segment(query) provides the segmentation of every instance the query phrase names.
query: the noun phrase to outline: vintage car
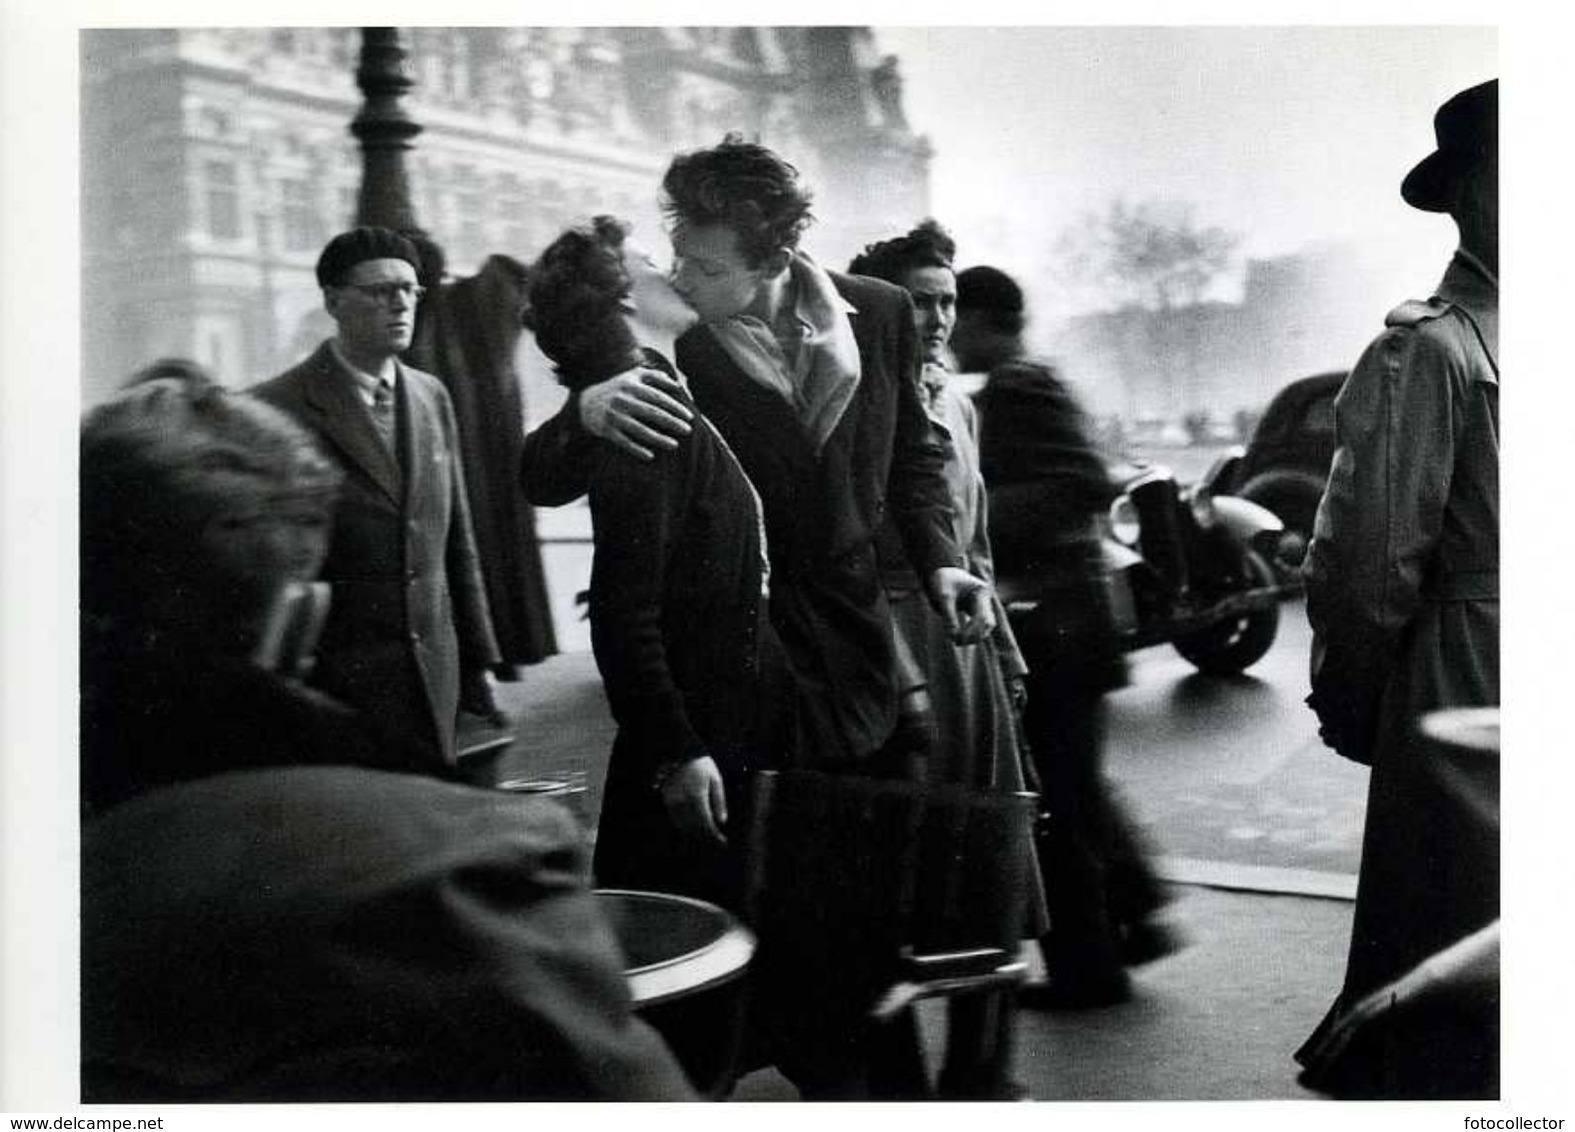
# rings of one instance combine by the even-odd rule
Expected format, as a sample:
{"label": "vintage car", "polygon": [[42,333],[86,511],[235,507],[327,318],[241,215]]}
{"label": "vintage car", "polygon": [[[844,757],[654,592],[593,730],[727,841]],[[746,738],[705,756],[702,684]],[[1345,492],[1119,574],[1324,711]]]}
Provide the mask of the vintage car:
{"label": "vintage car", "polygon": [[1220,471],[1215,489],[1260,504],[1278,516],[1304,549],[1311,535],[1314,516],[1325,485],[1335,446],[1333,401],[1348,374],[1342,370],[1307,377],[1290,383],[1271,400],[1244,451],[1239,449]]}

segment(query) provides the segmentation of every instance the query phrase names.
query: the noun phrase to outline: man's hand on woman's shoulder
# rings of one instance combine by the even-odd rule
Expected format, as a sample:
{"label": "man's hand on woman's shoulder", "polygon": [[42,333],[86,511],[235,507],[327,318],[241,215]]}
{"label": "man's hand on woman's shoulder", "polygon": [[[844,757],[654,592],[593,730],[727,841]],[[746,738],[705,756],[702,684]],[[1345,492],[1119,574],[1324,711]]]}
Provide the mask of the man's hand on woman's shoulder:
{"label": "man's hand on woman's shoulder", "polygon": [[651,460],[658,450],[672,450],[691,430],[692,411],[681,402],[682,387],[675,379],[657,369],[636,367],[582,389],[578,399],[579,420],[585,431],[643,460]]}

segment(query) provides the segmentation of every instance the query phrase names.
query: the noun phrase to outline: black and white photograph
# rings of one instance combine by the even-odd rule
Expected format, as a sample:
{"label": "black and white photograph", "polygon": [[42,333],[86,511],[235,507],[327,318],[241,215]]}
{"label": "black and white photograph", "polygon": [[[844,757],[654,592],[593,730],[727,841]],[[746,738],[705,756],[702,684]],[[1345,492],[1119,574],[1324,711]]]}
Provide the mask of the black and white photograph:
{"label": "black and white photograph", "polygon": [[[705,1119],[703,1105],[837,1101],[827,1115],[965,1101],[1014,1120],[1414,1120],[1447,1127],[1559,1128],[1571,1108],[1558,1056],[1569,1016],[1564,648],[1566,388],[1558,352],[1559,175],[1540,163],[1568,147],[1559,22],[1460,4],[1268,14],[1224,8],[686,7],[236,6],[68,4],[49,16],[6,2],[0,74],[4,660],[0,795],[0,1107],[14,1127],[221,1128],[268,1119],[508,1122],[541,1102],[681,1102],[659,1119]],[[1510,543],[1500,552],[1500,187],[1511,292],[1509,418]],[[1500,569],[1519,578],[1502,628]]]}

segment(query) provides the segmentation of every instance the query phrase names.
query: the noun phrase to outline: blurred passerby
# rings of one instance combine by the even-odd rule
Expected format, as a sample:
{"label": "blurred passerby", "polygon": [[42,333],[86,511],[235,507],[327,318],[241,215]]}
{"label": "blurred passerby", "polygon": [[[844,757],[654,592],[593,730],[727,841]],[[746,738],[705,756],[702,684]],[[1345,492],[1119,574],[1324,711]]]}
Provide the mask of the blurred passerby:
{"label": "blurred passerby", "polygon": [[[926,598],[920,580],[907,561],[895,529],[888,522],[878,544],[883,582],[891,602],[895,629],[915,659],[934,720],[936,739],[927,762],[927,779],[979,788],[1022,792],[1028,784],[1016,715],[1027,669],[999,599],[992,595],[997,621],[991,636],[975,645],[956,645]],[[903,287],[914,301],[915,326],[925,355],[920,384],[931,423],[948,438],[952,450],[945,469],[951,497],[954,535],[972,573],[993,585],[994,567],[987,531],[985,489],[979,470],[976,411],[970,399],[949,385],[946,350],[956,318],[955,242],[934,220],[927,220],[905,235],[869,246],[849,264],[849,273],[883,279]],[[1000,1100],[1020,1093],[1009,1077],[1010,1017],[993,996],[973,995],[950,1000],[947,1060],[938,1083],[943,1096]],[[1047,929],[1042,887],[1035,867],[1025,936],[1037,937]]]}
{"label": "blurred passerby", "polygon": [[1015,617],[1014,628],[1028,666],[1025,734],[1050,818],[1038,841],[1052,927],[1041,940],[1049,982],[1025,988],[1019,1000],[1032,1007],[1075,1008],[1123,1001],[1131,994],[1126,965],[1153,958],[1177,946],[1172,933],[1153,918],[1165,898],[1145,859],[1130,818],[1124,813],[1102,771],[1105,693],[1126,681],[1125,663],[1108,597],[1096,518],[1113,498],[1113,488],[1077,401],[1051,368],[1029,358],[1022,336],[1026,320],[1022,290],[1010,276],[994,267],[976,266],[957,275],[957,324],[950,344],[961,370],[988,375],[976,397],[980,418],[980,463],[988,494],[990,532],[998,576],[1033,585],[1034,611]]}
{"label": "blurred passerby", "polygon": [[316,274],[337,333],[297,366],[251,392],[288,413],[314,433],[345,473],[323,577],[336,586],[312,681],[327,692],[399,727],[429,748],[433,772],[448,772],[456,764],[456,731],[459,706],[489,718],[498,716],[486,671],[499,662],[469,516],[458,433],[448,394],[438,379],[397,360],[411,342],[415,313],[424,291],[417,278],[423,260],[408,239],[386,228],[361,227],[334,237],[319,257]]}
{"label": "blurred passerby", "polygon": [[[1498,328],[1497,80],[1469,88],[1445,102],[1434,118],[1437,148],[1410,171],[1400,187],[1403,200],[1420,211],[1449,213],[1459,230],[1459,246],[1431,299],[1404,303],[1386,316],[1386,329],[1364,352],[1335,401],[1336,450],[1307,557],[1308,615],[1314,629],[1311,703],[1327,745],[1371,768],[1358,891],[1345,984],[1323,1027],[1335,1026],[1345,1008],[1496,916],[1496,859],[1486,860],[1426,798],[1434,767],[1415,721],[1437,708],[1497,705],[1499,699]],[[1437,1089],[1425,1066],[1390,1066],[1373,1066],[1374,1080],[1393,1095]]]}

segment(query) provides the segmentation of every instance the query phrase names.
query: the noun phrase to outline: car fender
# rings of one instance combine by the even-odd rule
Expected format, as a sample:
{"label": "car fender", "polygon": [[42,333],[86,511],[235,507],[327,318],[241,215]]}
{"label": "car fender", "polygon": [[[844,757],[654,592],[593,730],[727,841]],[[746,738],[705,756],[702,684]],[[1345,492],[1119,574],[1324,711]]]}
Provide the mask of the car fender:
{"label": "car fender", "polygon": [[1139,553],[1109,537],[1101,540],[1103,564],[1107,572],[1113,573],[1123,571],[1142,564],[1143,560]]}
{"label": "car fender", "polygon": [[1234,540],[1244,545],[1249,545],[1265,532],[1277,533],[1284,530],[1284,524],[1275,514],[1259,504],[1234,496],[1213,496],[1212,502],[1218,521]]}

